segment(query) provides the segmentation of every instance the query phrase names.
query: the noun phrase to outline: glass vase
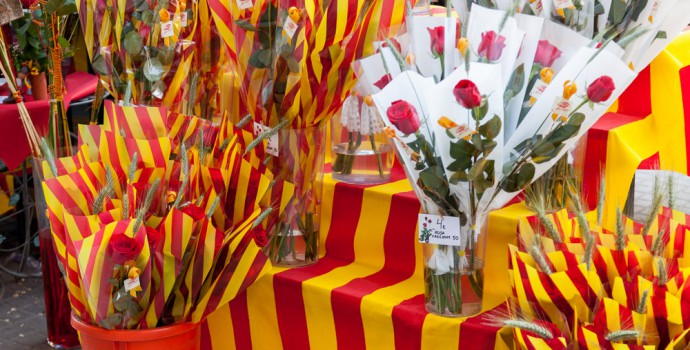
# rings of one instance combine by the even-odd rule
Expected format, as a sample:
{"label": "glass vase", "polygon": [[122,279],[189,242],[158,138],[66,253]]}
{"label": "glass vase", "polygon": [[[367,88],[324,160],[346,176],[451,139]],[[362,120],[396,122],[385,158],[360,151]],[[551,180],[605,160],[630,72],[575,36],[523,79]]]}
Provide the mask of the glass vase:
{"label": "glass vase", "polygon": [[270,239],[264,250],[273,264],[277,266],[306,266],[317,262],[319,255],[320,220],[325,144],[325,127],[313,127],[298,129],[286,127],[279,132],[279,155],[277,160],[278,174],[294,185],[294,194],[279,217],[278,221],[268,230]]}
{"label": "glass vase", "polygon": [[483,272],[486,234],[473,229],[469,224],[461,228],[460,237],[460,245],[447,245],[424,243],[423,248],[424,255],[425,307],[428,312],[441,316],[454,317],[465,317],[477,314],[481,311],[482,306]]}
{"label": "glass vase", "polygon": [[431,1],[432,0],[417,0],[415,4],[412,11],[413,15],[418,16],[426,16],[430,15]]}
{"label": "glass vase", "polygon": [[79,341],[77,331],[70,325],[71,311],[66,283],[62,272],[58,264],[51,232],[47,216],[47,208],[42,185],[44,178],[40,159],[32,158],[35,203],[39,234],[40,255],[42,267],[42,277],[44,293],[45,311],[47,326],[47,342],[54,349],[74,349],[79,348]]}
{"label": "glass vase", "polygon": [[352,95],[346,99],[345,103],[340,113],[340,118],[335,118],[331,123],[331,145],[332,175],[335,180],[349,183],[366,185],[384,183],[389,181],[394,159],[393,148],[383,131],[383,124],[377,111],[363,102],[361,97]]}

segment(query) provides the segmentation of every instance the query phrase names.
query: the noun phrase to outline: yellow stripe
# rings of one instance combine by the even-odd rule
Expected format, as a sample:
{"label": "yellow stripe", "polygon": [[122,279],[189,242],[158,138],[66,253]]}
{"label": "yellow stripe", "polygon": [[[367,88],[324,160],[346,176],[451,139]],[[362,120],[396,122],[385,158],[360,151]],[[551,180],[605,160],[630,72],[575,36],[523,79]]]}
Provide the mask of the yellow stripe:
{"label": "yellow stripe", "polygon": [[286,268],[274,267],[267,275],[254,283],[247,291],[247,303],[252,343],[255,349],[267,349],[278,350],[283,348],[281,340],[276,311],[275,297],[273,287],[273,279],[275,275],[286,270]]}
{"label": "yellow stripe", "polygon": [[[406,181],[399,181],[394,183],[364,189],[361,211],[362,215],[356,231],[353,244],[356,259],[358,263],[337,268],[323,275],[304,281],[302,289],[308,332],[318,336],[310,337],[310,347],[317,349],[324,348],[337,348],[337,342],[331,304],[331,290],[346,284],[354,279],[370,275],[380,270],[385,262],[385,257],[380,253],[383,249],[383,239],[372,242],[370,232],[384,232],[389,214],[391,195],[381,196],[381,192],[397,193],[406,185]],[[332,181],[329,177],[326,181]],[[365,218],[377,218],[368,220]]]}
{"label": "yellow stripe", "polygon": [[460,327],[456,322],[448,322],[447,318],[431,314],[429,314],[425,317],[422,329],[421,346],[421,350],[451,349],[455,349],[459,348]]}
{"label": "yellow stripe", "polygon": [[206,321],[208,324],[211,342],[213,349],[235,349],[235,341],[233,325],[228,305],[221,307],[216,311],[209,315]]}

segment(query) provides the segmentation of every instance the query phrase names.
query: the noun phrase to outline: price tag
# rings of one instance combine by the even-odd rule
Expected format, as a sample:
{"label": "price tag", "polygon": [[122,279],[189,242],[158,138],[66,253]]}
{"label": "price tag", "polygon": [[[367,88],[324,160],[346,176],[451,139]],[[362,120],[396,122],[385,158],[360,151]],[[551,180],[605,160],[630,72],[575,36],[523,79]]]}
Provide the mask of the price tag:
{"label": "price tag", "polygon": [[288,16],[284,24],[283,28],[289,37],[292,39],[296,32],[298,28],[298,25],[289,17]]}
{"label": "price tag", "polygon": [[427,214],[419,214],[418,219],[419,242],[454,246],[461,246],[460,235],[461,237],[460,221],[458,217],[442,216]]}
{"label": "price tag", "polygon": [[[278,157],[279,155],[279,142],[278,144],[279,138],[277,133],[272,136],[268,138],[268,141],[266,147],[266,152],[271,155]],[[271,129],[260,123],[254,122],[254,135],[256,138],[259,134]]]}
{"label": "price tag", "polygon": [[253,3],[252,0],[236,0],[237,5],[239,10],[243,10],[245,9],[252,8],[253,7]]}
{"label": "price tag", "polygon": [[139,276],[138,276],[133,279],[126,279],[124,282],[125,291],[129,292],[131,290],[135,288],[140,286],[140,283]]}
{"label": "price tag", "polygon": [[560,9],[573,8],[575,7],[571,0],[553,0],[555,5],[556,9]]}
{"label": "price tag", "polygon": [[532,11],[536,16],[540,16],[543,11],[543,5],[542,0],[529,0],[529,5]]}
{"label": "price tag", "polygon": [[173,26],[173,21],[169,21],[167,22],[162,23],[161,28],[161,37],[164,38],[172,37],[174,35]]}
{"label": "price tag", "polygon": [[544,80],[539,79],[537,80],[536,80],[534,85],[532,89],[529,94],[529,96],[535,98],[533,99],[537,99],[541,96],[548,86],[548,84],[543,81]]}
{"label": "price tag", "polygon": [[449,130],[455,137],[459,139],[463,139],[474,134],[476,132],[475,131],[468,127],[467,124],[463,124],[450,128]]}
{"label": "price tag", "polygon": [[180,15],[180,20],[182,28],[183,27],[187,27],[188,25],[188,16],[187,11],[183,11]]}
{"label": "price tag", "polygon": [[561,97],[557,98],[554,104],[553,110],[553,114],[554,113],[560,116],[568,116],[572,108],[572,105],[570,101],[561,96]]}

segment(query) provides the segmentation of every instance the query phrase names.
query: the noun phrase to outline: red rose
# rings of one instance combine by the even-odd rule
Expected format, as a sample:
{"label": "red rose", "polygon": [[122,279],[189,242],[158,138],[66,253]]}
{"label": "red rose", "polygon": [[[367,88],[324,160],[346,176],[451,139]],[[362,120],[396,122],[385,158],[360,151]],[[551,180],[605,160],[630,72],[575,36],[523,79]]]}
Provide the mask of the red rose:
{"label": "red rose", "polygon": [[503,49],[506,47],[505,38],[494,31],[489,31],[481,34],[482,40],[478,48],[478,52],[479,56],[488,60],[489,61],[496,61],[501,57]]}
{"label": "red rose", "polygon": [[117,233],[112,236],[109,242],[109,247],[111,251],[111,257],[115,264],[122,264],[129,260],[134,260],[139,252],[141,247],[140,247],[138,242],[133,238],[130,237],[123,233]]}
{"label": "red rose", "polygon": [[263,247],[267,245],[268,244],[268,240],[266,230],[259,226],[254,231],[254,235],[256,243],[259,247]]}
{"label": "red rose", "polygon": [[391,80],[391,75],[389,74],[385,74],[376,82],[373,84],[377,87],[382,90]]}
{"label": "red rose", "polygon": [[403,100],[398,100],[393,102],[387,111],[387,115],[391,123],[399,130],[406,135],[415,133],[420,128],[420,121],[418,117],[417,112],[413,105]]}
{"label": "red rose", "polygon": [[538,46],[535,57],[534,62],[539,64],[543,67],[552,67],[555,60],[561,57],[562,52],[555,46],[551,44],[546,40],[540,40]]}
{"label": "red rose", "polygon": [[458,103],[462,105],[465,108],[470,109],[481,106],[482,101],[482,97],[475,83],[469,80],[465,79],[458,82],[454,88],[453,93]]}
{"label": "red rose", "polygon": [[613,90],[615,89],[615,85],[611,77],[607,76],[601,76],[589,85],[587,89],[587,95],[589,100],[596,103],[603,102],[609,99],[612,94]]}
{"label": "red rose", "polygon": [[434,57],[438,57],[444,54],[444,33],[445,29],[444,26],[440,26],[433,28],[426,28],[429,32],[430,37],[430,41],[431,51]]}

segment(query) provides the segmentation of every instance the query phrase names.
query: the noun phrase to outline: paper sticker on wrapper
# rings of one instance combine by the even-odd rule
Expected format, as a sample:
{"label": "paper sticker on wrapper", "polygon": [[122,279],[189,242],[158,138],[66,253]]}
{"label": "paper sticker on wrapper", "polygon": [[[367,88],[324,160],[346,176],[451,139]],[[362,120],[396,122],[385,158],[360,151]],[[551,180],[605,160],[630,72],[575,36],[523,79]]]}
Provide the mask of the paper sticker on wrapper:
{"label": "paper sticker on wrapper", "polygon": [[140,286],[140,283],[139,276],[138,276],[133,279],[126,279],[124,282],[125,291],[129,292],[131,290],[135,288]]}
{"label": "paper sticker on wrapper", "polygon": [[419,214],[418,221],[419,243],[426,243],[455,246],[460,246],[461,242],[460,241],[460,221],[458,217],[431,215],[433,214]]}
{"label": "paper sticker on wrapper", "polygon": [[539,99],[540,95],[541,96],[548,86],[548,84],[543,81],[544,80],[539,79],[537,80],[536,80],[534,85],[532,89],[529,94],[529,96],[534,98],[535,99]]}
{"label": "paper sticker on wrapper", "polygon": [[296,32],[298,28],[298,25],[289,17],[288,16],[284,24],[283,28],[288,36],[292,39]]}
{"label": "paper sticker on wrapper", "polygon": [[554,104],[553,110],[553,114],[554,113],[560,116],[568,116],[572,108],[572,105],[570,101],[561,96],[561,97],[557,98]]}
{"label": "paper sticker on wrapper", "polygon": [[[272,136],[268,138],[268,142],[266,148],[266,152],[271,155],[278,157],[279,155],[279,145],[278,143],[279,137],[277,133]],[[256,137],[265,131],[271,129],[260,123],[254,122],[254,136]]]}
{"label": "paper sticker on wrapper", "polygon": [[570,8],[574,8],[574,5],[572,1],[570,0],[553,0],[555,5],[556,9],[563,9]]}
{"label": "paper sticker on wrapper", "polygon": [[172,37],[174,34],[173,25],[173,21],[169,21],[167,22],[162,23],[161,28],[161,37],[164,38]]}
{"label": "paper sticker on wrapper", "polygon": [[243,10],[245,9],[252,8],[253,7],[253,3],[252,0],[236,0],[237,5],[239,10]]}
{"label": "paper sticker on wrapper", "polygon": [[536,16],[540,16],[543,11],[543,5],[542,0],[533,0],[535,1],[530,0],[529,3],[529,5],[532,11]]}
{"label": "paper sticker on wrapper", "polygon": [[181,26],[183,27],[187,27],[188,25],[188,19],[187,12],[185,11],[180,14],[180,18]]}

